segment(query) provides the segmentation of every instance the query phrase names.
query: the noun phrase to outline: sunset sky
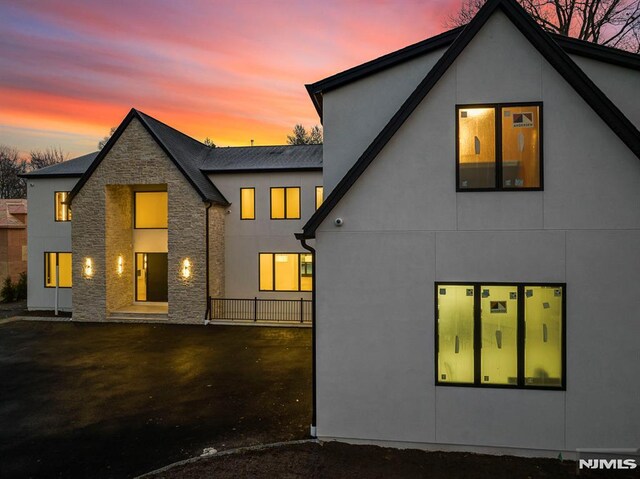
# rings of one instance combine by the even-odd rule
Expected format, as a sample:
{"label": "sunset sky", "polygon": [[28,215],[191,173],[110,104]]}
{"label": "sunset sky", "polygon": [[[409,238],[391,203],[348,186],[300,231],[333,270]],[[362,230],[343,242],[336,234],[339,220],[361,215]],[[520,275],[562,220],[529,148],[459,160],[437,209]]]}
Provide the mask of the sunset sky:
{"label": "sunset sky", "polygon": [[22,152],[49,147],[60,147],[72,157],[95,150],[98,141],[123,119],[133,106],[200,140],[208,136],[221,146],[248,145],[252,138],[257,145],[282,144],[296,122],[310,127],[320,122],[303,86],[445,30],[444,23],[448,14],[457,9],[460,0],[390,1],[344,1],[332,0],[300,1],[78,0],[58,1],[0,0],[0,143],[16,147]]}

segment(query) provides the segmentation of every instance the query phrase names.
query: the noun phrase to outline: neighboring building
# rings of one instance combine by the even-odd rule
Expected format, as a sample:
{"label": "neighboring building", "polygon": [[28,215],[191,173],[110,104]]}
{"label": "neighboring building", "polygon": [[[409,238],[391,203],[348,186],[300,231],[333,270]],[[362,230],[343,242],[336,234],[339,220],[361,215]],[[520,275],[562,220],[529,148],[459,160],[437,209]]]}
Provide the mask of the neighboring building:
{"label": "neighboring building", "polygon": [[[25,175],[33,213],[29,235],[29,309],[54,310],[57,296],[58,309],[73,311],[73,320],[103,320],[128,318],[167,319],[171,322],[200,323],[211,318],[208,298],[305,300],[307,304],[311,297],[311,256],[293,237],[322,199],[322,145],[210,148],[137,110],[131,110],[103,150]],[[252,319],[240,311],[233,317],[233,308],[248,306],[228,303],[216,306],[214,318]]]}
{"label": "neighboring building", "polygon": [[13,282],[19,281],[19,274],[27,272],[27,200],[21,199],[0,199],[0,282],[3,282],[9,276]]}
{"label": "neighboring building", "polygon": [[317,437],[382,442],[431,448],[546,455],[583,448],[637,448],[640,444],[640,293],[640,56],[547,34],[513,0],[489,0],[471,23],[307,87],[324,122],[324,186],[329,195],[298,237],[315,240],[317,260],[316,376]]}

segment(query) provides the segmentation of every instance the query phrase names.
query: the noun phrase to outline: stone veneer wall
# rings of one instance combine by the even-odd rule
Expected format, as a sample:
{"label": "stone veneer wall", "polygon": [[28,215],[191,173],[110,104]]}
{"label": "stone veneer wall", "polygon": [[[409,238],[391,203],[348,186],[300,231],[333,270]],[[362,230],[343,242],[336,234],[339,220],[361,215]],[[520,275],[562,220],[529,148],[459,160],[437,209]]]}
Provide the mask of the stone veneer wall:
{"label": "stone veneer wall", "polygon": [[[202,323],[206,310],[206,276],[205,223],[206,205],[190,184],[138,120],[134,118],[73,201],[72,243],[73,259],[73,320],[105,320],[110,310],[124,304],[124,298],[133,301],[133,254],[130,243],[125,255],[125,273],[119,278],[116,271],[118,251],[126,249],[125,237],[131,237],[131,208],[126,206],[124,188],[116,185],[127,185],[129,201],[132,201],[129,185],[167,185],[169,206],[168,229],[168,281],[169,321],[179,323]],[[212,226],[212,230],[224,230],[224,208],[213,206],[211,215],[221,219],[222,225]],[[94,273],[93,278],[84,278],[83,264],[86,257],[93,259]],[[191,263],[192,276],[185,281],[180,275],[182,263],[186,257]],[[218,269],[224,272],[224,255],[214,252]],[[119,215],[128,207],[129,219],[114,220],[111,215]],[[117,205],[118,213],[111,211],[107,217],[104,206]],[[117,230],[128,221],[128,234]],[[121,288],[129,288],[125,294]],[[107,219],[110,227],[105,227]]]}
{"label": "stone veneer wall", "polygon": [[[133,192],[131,186],[125,185],[107,185],[105,192],[106,211],[105,218],[106,239],[105,243],[106,285],[106,310],[111,311],[132,304],[134,300],[134,290],[131,286],[134,280],[134,266],[132,228],[133,214]],[[121,254],[123,259],[123,274],[117,274],[118,258]]]}
{"label": "stone veneer wall", "polygon": [[211,297],[220,298],[225,297],[225,226],[226,208],[219,205],[213,205],[209,210],[209,293]]}

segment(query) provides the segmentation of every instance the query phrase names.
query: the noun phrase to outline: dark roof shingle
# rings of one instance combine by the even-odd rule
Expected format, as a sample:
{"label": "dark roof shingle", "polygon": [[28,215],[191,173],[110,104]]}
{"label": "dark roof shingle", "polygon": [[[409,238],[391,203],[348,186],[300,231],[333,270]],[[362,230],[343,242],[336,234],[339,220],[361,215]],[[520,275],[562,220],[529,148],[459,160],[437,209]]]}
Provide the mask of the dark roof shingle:
{"label": "dark roof shingle", "polygon": [[322,145],[280,145],[278,146],[265,146],[212,148],[201,167],[202,171],[210,173],[217,172],[268,171],[303,170],[322,170]]}
{"label": "dark roof shingle", "polygon": [[99,151],[97,151],[72,159],[27,173],[21,176],[28,178],[53,177],[81,177],[99,153]]}

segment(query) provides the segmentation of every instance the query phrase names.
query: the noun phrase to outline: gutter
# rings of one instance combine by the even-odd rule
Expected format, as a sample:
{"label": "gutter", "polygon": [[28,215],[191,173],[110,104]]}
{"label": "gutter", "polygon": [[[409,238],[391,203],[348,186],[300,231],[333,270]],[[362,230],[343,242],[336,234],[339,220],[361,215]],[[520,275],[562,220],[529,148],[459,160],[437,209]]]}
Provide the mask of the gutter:
{"label": "gutter", "polygon": [[312,278],[312,421],[310,429],[310,437],[317,438],[317,383],[316,376],[317,378],[316,355],[317,330],[316,317],[316,275],[317,271],[316,250],[306,243],[307,238],[304,237],[304,233],[296,233],[295,236],[297,240],[299,240],[303,248],[312,254],[313,273]]}
{"label": "gutter", "polygon": [[205,325],[209,324],[211,309],[209,295],[210,297],[210,290],[209,281],[210,271],[209,258],[210,254],[209,249],[209,211],[213,204],[213,202],[210,201],[206,202],[207,206],[205,210],[205,228],[206,232],[205,237],[205,249],[206,263],[205,267],[206,273],[206,309],[204,321]]}

